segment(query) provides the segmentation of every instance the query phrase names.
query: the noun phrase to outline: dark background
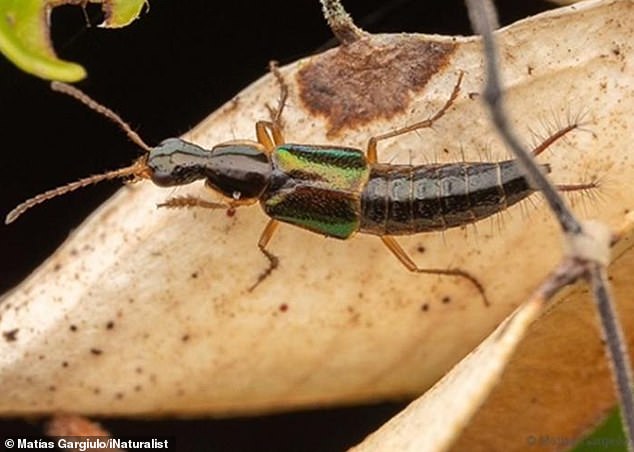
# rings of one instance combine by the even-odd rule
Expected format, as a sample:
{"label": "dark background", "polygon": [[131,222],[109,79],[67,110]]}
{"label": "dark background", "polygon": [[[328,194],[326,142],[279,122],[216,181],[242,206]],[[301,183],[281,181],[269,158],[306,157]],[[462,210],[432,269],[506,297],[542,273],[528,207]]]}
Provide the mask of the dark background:
{"label": "dark background", "polygon": [[[266,71],[268,61],[275,58],[284,64],[315,52],[331,40],[331,34],[322,17],[318,0],[275,0],[261,1],[164,0],[151,2],[151,11],[128,27],[117,31],[88,27],[80,7],[59,7],[52,15],[54,45],[60,57],[83,64],[89,75],[79,86],[95,98],[117,111],[152,145],[167,137],[181,135]],[[18,70],[0,56],[1,164],[0,217],[28,197],[64,183],[129,164],[140,153],[113,124],[63,95],[52,93],[45,82]],[[107,419],[102,422],[114,435],[174,436],[180,450],[236,451],[241,450],[342,450],[357,443],[403,407],[405,403],[386,403],[370,406],[308,411],[281,415],[223,420],[134,421]],[[0,225],[0,294],[16,285],[47,257],[86,216],[121,185],[115,182],[98,185],[39,206],[10,226]],[[466,35],[471,34],[463,1],[443,0],[344,0],[345,5],[360,26],[372,32],[417,32]],[[518,0],[500,3],[503,25],[553,6],[540,1]],[[42,433],[42,421],[13,420],[0,421],[0,435]],[[96,25],[102,21],[98,6],[86,9],[91,22]]]}

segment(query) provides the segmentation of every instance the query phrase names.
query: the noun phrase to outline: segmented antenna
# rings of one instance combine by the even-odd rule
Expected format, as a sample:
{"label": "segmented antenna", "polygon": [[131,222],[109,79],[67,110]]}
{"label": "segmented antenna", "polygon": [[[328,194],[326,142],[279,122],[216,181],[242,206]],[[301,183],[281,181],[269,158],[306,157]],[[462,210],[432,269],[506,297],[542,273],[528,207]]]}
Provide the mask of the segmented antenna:
{"label": "segmented antenna", "polygon": [[116,124],[125,132],[129,139],[147,152],[150,152],[152,148],[146,144],[136,132],[116,113],[107,107],[99,103],[75,87],[62,82],[54,81],[50,85],[52,90],[58,92],[71,96],[96,112],[101,114]]}
{"label": "segmented antenna", "polygon": [[[148,156],[143,156],[127,167],[111,171],[103,174],[87,177],[57,188],[49,190],[25,201],[13,209],[5,218],[5,224],[11,223],[29,209],[45,201],[102,181],[131,176],[138,179],[151,177],[146,162]],[[152,150],[130,126],[118,115],[108,108],[94,100],[78,89],[70,85],[60,82],[51,82],[51,90],[71,96],[96,112],[101,114],[116,124],[125,132],[129,139],[148,153]]]}
{"label": "segmented antenna", "polygon": [[148,177],[147,172],[147,168],[145,156],[136,161],[133,165],[105,173],[84,178],[60,187],[49,190],[25,201],[13,209],[5,218],[5,224],[10,224],[25,212],[31,208],[39,204],[48,200],[76,190],[83,187],[107,180],[130,176],[141,178]]}

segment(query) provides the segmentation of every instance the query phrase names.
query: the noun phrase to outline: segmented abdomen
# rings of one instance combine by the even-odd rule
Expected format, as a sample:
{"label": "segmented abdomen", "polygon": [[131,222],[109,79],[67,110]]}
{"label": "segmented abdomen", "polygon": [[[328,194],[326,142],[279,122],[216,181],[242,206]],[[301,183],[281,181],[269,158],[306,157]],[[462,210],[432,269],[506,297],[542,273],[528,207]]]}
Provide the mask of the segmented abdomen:
{"label": "segmented abdomen", "polygon": [[[381,235],[401,235],[442,230],[475,222],[501,211],[527,197],[535,191],[512,160],[494,163],[463,163],[416,166],[408,165],[394,165],[376,164],[372,166],[369,179],[361,195],[361,215],[360,232]],[[542,165],[545,170],[549,171],[548,165]]]}

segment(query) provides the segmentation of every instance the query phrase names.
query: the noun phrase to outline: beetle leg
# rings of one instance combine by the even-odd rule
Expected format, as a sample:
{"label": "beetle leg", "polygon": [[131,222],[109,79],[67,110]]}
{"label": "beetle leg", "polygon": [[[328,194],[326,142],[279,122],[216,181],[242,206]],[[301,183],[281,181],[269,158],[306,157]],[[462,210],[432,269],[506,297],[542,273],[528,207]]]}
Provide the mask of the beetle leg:
{"label": "beetle leg", "polygon": [[265,150],[270,153],[274,150],[276,146],[283,144],[284,140],[280,129],[275,123],[268,121],[258,121],[256,124],[256,131],[257,141],[264,146]]}
{"label": "beetle leg", "polygon": [[381,236],[380,238],[386,246],[393,254],[409,271],[418,273],[435,274],[461,277],[466,279],[474,285],[483,298],[486,307],[490,305],[483,286],[476,278],[469,273],[459,269],[435,269],[419,268],[393,237],[389,236]]}
{"label": "beetle leg", "polygon": [[556,184],[555,186],[557,190],[562,192],[590,190],[598,188],[599,184],[596,182],[587,182],[589,183],[571,184]]}
{"label": "beetle leg", "polygon": [[257,280],[248,290],[250,293],[278,267],[279,262],[279,258],[267,250],[266,247],[276,230],[279,224],[280,223],[276,220],[271,219],[267,224],[260,237],[258,244],[259,249],[266,257],[269,261],[269,266],[259,275]]}
{"label": "beetle leg", "polygon": [[278,100],[278,105],[276,109],[271,111],[271,118],[273,123],[277,125],[280,130],[282,129],[281,120],[282,113],[287,101],[289,89],[288,90],[288,85],[285,80],[279,69],[278,62],[273,60],[269,62],[269,68],[272,73],[276,79],[280,89],[280,96]]}
{"label": "beetle leg", "polygon": [[551,145],[556,141],[563,137],[568,133],[573,130],[579,127],[579,124],[572,123],[567,126],[560,129],[548,137],[540,144],[532,150],[532,155],[535,157],[539,155]]}
{"label": "beetle leg", "polygon": [[232,206],[226,203],[222,203],[209,201],[193,196],[181,196],[170,198],[156,206],[160,208],[162,207],[171,208],[180,208],[199,207],[213,209],[228,209],[232,207]]}
{"label": "beetle leg", "polygon": [[436,112],[433,116],[425,120],[396,129],[370,138],[367,147],[367,159],[369,163],[378,163],[377,150],[377,143],[383,140],[405,134],[419,129],[432,127],[433,123],[443,116],[456,99],[460,90],[460,86],[463,78],[463,72],[461,71],[454,87],[451,95],[441,109]]}
{"label": "beetle leg", "polygon": [[258,121],[256,124],[256,134],[258,142],[264,146],[267,152],[271,153],[275,147],[284,143],[281,121],[281,117],[288,97],[288,86],[279,70],[277,61],[270,61],[269,66],[270,70],[274,76],[280,88],[280,95],[276,110],[268,106],[271,116],[271,121]]}

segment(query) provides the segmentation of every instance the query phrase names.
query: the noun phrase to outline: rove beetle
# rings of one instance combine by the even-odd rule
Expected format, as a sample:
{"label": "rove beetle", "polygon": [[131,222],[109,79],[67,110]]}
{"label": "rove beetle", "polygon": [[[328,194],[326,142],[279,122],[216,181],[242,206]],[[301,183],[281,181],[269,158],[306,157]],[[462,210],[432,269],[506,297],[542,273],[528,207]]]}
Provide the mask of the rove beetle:
{"label": "rove beetle", "polygon": [[[253,289],[278,266],[278,258],[266,248],[281,221],[330,237],[348,239],[357,232],[376,235],[409,271],[462,277],[470,281],[489,305],[482,284],[468,272],[458,269],[419,268],[398,243],[393,236],[439,231],[472,223],[502,211],[533,194],[535,190],[512,160],[497,162],[465,162],[419,165],[378,163],[377,142],[429,126],[444,115],[457,97],[463,75],[462,71],[450,96],[442,108],[429,119],[370,138],[365,152],[358,149],[333,145],[290,144],[284,141],[279,121],[289,91],[277,67],[272,64],[271,68],[281,87],[279,104],[272,121],[256,122],[256,141],[243,140],[221,143],[208,150],[179,138],[168,138],[152,149],[118,115],[73,87],[59,82],[52,82],[52,89],[70,95],[118,124],[133,141],[147,152],[128,167],[86,178],[40,194],[20,204],[7,215],[5,222],[10,224],[28,209],[47,200],[100,181],[124,177],[149,180],[161,187],[180,186],[202,179],[208,187],[223,196],[224,202],[213,202],[194,197],[176,197],[167,200],[158,207],[201,207],[215,209],[230,209],[258,202],[270,219],[259,239],[258,245],[270,264],[249,290]],[[537,156],[554,142],[579,126],[573,123],[555,132],[532,151]],[[595,183],[558,186],[563,191],[583,190],[596,187]],[[542,169],[550,171],[549,165],[543,164]]]}

